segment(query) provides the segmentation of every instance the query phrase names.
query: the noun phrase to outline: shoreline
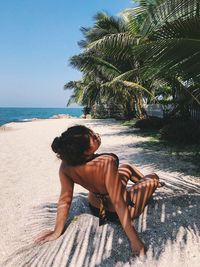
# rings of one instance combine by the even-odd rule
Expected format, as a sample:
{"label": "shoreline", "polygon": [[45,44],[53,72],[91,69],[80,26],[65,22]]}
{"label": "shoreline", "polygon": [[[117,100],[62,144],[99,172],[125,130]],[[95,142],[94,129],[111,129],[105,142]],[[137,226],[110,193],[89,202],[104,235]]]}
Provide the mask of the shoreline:
{"label": "shoreline", "polygon": [[12,124],[17,123],[15,124],[22,123],[31,122],[38,121],[47,120],[56,119],[54,120],[61,119],[82,119],[81,117],[77,117],[66,114],[57,114],[50,117],[46,118],[35,118],[25,119],[17,121],[11,121],[7,122],[4,124],[0,125],[0,130],[1,128],[1,127],[5,127],[9,124]]}
{"label": "shoreline", "polygon": [[[167,267],[169,257],[173,267],[190,266],[198,267],[199,261],[198,256],[200,252],[200,214],[198,210],[200,197],[200,181],[176,171],[176,164],[188,164],[175,161],[158,151],[155,155],[144,151],[138,144],[145,142],[146,138],[134,135],[133,130],[112,119],[108,120],[82,119],[76,118],[74,119],[45,119],[20,123],[11,123],[7,125],[13,129],[0,134],[0,144],[1,148],[0,157],[0,171],[1,175],[0,184],[1,191],[0,198],[0,208],[3,215],[0,222],[0,265],[9,267],[14,266],[34,266],[38,265],[51,266],[92,266],[132,266]],[[145,174],[156,172],[166,183],[166,187],[156,190],[153,200],[146,208],[143,214],[133,222],[141,238],[149,248],[147,255],[147,261],[143,263],[131,258],[130,246],[126,236],[120,225],[109,223],[101,227],[98,226],[98,218],[91,215],[87,202],[87,190],[76,184],[74,190],[74,196],[67,223],[67,229],[58,240],[39,246],[33,245],[33,237],[43,230],[53,228],[55,221],[57,202],[60,192],[60,187],[58,173],[60,162],[51,150],[51,143],[53,139],[73,124],[83,124],[99,133],[102,138],[102,145],[97,153],[112,152],[118,155],[121,163],[129,162],[139,168]]]}
{"label": "shoreline", "polygon": [[9,108],[1,108],[0,106],[0,127],[8,123],[17,122],[22,122],[38,120],[42,119],[61,118],[79,118],[84,115],[83,114],[83,108],[22,108],[24,107],[18,108],[13,107]]}

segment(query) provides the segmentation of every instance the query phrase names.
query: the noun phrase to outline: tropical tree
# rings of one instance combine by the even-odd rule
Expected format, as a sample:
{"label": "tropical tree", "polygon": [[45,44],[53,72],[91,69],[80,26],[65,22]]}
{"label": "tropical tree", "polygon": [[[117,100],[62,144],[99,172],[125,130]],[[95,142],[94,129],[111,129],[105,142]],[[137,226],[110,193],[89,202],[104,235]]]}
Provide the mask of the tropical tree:
{"label": "tropical tree", "polygon": [[[112,54],[123,59],[129,57],[130,60],[142,58],[144,67],[142,71],[145,78],[148,79],[159,77],[164,77],[164,78],[181,76],[184,80],[195,79],[200,76],[200,0],[179,0],[157,1],[152,1],[136,1],[140,2],[141,6],[126,10],[122,13],[128,22],[128,26],[129,32],[125,35],[123,37],[118,35],[106,37],[89,45],[91,49],[104,49],[104,52],[108,51],[109,54],[112,46]],[[119,54],[120,46],[130,41],[131,38],[135,40],[136,45],[132,45],[132,49],[124,49]],[[138,36],[134,33],[138,32]]]}
{"label": "tropical tree", "polygon": [[[78,43],[85,49],[82,54],[74,56],[70,60],[70,64],[74,67],[79,69],[83,73],[83,77],[84,82],[80,83],[80,81],[75,82],[71,81],[65,85],[65,89],[74,88],[75,92],[71,97],[70,102],[73,100],[77,101],[82,104],[85,104],[85,99],[88,99],[90,106],[103,101],[122,105],[126,115],[129,117],[130,113],[134,113],[134,102],[137,101],[138,97],[136,97],[137,92],[133,94],[130,89],[130,86],[128,87],[124,85],[118,86],[113,86],[115,77],[116,77],[132,68],[129,61],[125,62],[112,58],[110,55],[106,55],[100,51],[90,51],[88,52],[86,47],[91,43],[105,36],[116,33],[121,34],[126,28],[125,23],[120,19],[108,16],[106,13],[99,13],[95,16],[96,22],[93,27],[88,29],[82,28],[85,39]],[[89,101],[91,95],[96,97]],[[113,81],[113,83],[109,85],[109,81]],[[76,86],[78,85],[80,89]]]}
{"label": "tropical tree", "polygon": [[[103,99],[114,99],[122,103],[127,107],[136,106],[139,118],[143,116],[142,112],[144,99],[148,102],[154,102],[162,92],[161,88],[167,88],[168,94],[171,92],[174,102],[178,103],[175,108],[192,99],[199,103],[199,99],[200,55],[199,37],[200,33],[199,6],[199,0],[170,0],[166,1],[160,0],[150,0],[146,1],[138,1],[140,5],[122,12],[122,17],[117,19],[109,16],[104,13],[97,13],[95,24],[90,28],[81,28],[85,39],[79,43],[83,49],[83,53],[71,59],[71,64],[83,72],[84,76],[84,89],[80,87],[80,92],[75,94],[81,95],[81,92],[90,99],[90,93],[93,97],[93,102]],[[95,86],[87,87],[87,82],[94,82]],[[95,93],[87,92],[88,89],[97,91]],[[165,91],[161,95],[166,95]]]}
{"label": "tropical tree", "polygon": [[[108,100],[122,106],[127,117],[132,113],[132,117],[135,113],[135,107],[139,118],[143,116],[143,97],[145,94],[150,97],[154,98],[153,94],[143,86],[144,83],[150,85],[145,81],[141,81],[139,70],[142,61],[137,59],[130,61],[128,57],[123,60],[112,56],[112,47],[110,53],[106,53],[103,51],[96,49],[91,49],[90,44],[98,43],[101,40],[115,36],[127,36],[128,30],[127,26],[128,24],[122,19],[111,17],[104,13],[98,13],[95,17],[96,21],[93,27],[89,28],[81,28],[85,39],[78,43],[85,49],[82,53],[71,58],[70,62],[72,66],[81,70],[83,74],[95,82],[98,88],[98,94],[94,93],[99,101],[100,98],[108,102]],[[120,54],[124,49],[127,50],[134,44],[134,39],[130,38],[127,43],[120,47]],[[88,87],[86,86],[84,91],[84,95],[89,95],[87,92]],[[65,88],[71,88],[70,86],[66,85]],[[69,83],[73,85],[77,83]],[[92,90],[96,90],[94,86]]]}
{"label": "tropical tree", "polygon": [[161,76],[166,77],[173,82],[175,100],[174,111],[177,111],[185,118],[189,117],[189,104],[194,101],[200,105],[200,97],[199,99],[200,88],[196,81],[199,79],[200,75],[200,0],[171,0],[169,1],[162,1],[158,6],[154,6],[153,11],[146,16],[141,30],[142,34],[142,38],[148,39],[148,42],[135,47],[135,52],[144,58],[145,69],[144,70],[144,75],[149,78]]}

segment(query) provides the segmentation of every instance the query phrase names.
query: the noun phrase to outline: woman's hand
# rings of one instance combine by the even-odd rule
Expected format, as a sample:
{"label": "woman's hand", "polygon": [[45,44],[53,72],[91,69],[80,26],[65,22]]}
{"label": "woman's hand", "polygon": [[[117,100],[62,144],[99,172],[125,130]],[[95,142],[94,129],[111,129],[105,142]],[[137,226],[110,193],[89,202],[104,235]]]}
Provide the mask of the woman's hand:
{"label": "woman's hand", "polygon": [[59,237],[54,231],[48,230],[44,230],[46,231],[41,232],[39,235],[34,238],[34,243],[41,245],[47,242],[55,240]]}
{"label": "woman's hand", "polygon": [[131,244],[132,251],[135,257],[136,256],[145,256],[146,254],[147,249],[146,248],[142,242],[140,242],[142,243],[137,245],[135,244]]}

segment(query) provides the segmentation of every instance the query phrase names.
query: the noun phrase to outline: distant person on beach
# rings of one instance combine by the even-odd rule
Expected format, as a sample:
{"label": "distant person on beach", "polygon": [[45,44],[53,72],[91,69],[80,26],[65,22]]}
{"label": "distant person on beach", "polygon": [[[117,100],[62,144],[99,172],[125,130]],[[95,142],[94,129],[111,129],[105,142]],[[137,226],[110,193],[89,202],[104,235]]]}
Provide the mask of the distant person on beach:
{"label": "distant person on beach", "polygon": [[[65,224],[73,197],[73,193],[74,183],[79,184],[89,191],[88,200],[91,211],[94,215],[99,217],[99,225],[103,224],[108,221],[119,220],[130,242],[133,253],[140,256],[145,255],[145,247],[143,243],[140,239],[132,223],[132,219],[138,217],[143,211],[149,199],[157,188],[161,186],[158,176],[154,174],[144,176],[139,170],[130,164],[125,164],[119,165],[118,157],[112,153],[107,153],[97,154],[95,153],[101,144],[101,139],[99,135],[88,128],[81,125],[68,128],[68,130],[62,133],[60,137],[56,137],[52,144],[52,149],[62,161],[60,166],[59,173],[61,185],[61,191],[57,207],[57,215],[55,227],[53,231],[48,230],[42,233],[36,238],[35,242],[40,244],[57,239],[63,233]],[[127,184],[130,179],[135,184],[127,189]]]}

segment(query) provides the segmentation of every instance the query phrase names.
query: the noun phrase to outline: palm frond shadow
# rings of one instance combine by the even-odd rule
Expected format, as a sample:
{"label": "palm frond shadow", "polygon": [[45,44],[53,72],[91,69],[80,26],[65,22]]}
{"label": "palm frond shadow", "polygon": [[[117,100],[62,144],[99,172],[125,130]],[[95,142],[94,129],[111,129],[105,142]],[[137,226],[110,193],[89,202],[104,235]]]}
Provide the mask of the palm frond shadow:
{"label": "palm frond shadow", "polygon": [[[156,172],[163,171],[171,173],[174,172],[178,172],[183,175],[188,175],[193,176],[200,177],[200,174],[198,164],[194,164],[190,155],[186,150],[185,155],[184,159],[176,153],[170,150],[170,147],[162,146],[155,141],[154,143],[148,141],[144,141],[139,139],[137,142],[129,143],[124,143],[124,147],[121,145],[117,145],[113,144],[113,148],[111,142],[109,145],[109,153],[111,149],[112,152],[118,155],[120,161],[125,161],[135,165],[139,165],[143,168],[147,167],[156,170]],[[108,152],[108,148],[104,147],[104,152]],[[125,136],[131,135],[132,134],[127,132]],[[121,133],[122,139],[124,134]],[[184,150],[183,153],[184,155]]]}
{"label": "palm frond shadow", "polygon": [[[131,262],[131,252],[128,240],[120,225],[116,223],[109,223],[100,227],[98,225],[98,218],[91,215],[87,202],[86,194],[80,194],[74,197],[65,231],[61,237],[55,241],[47,243],[41,246],[33,244],[32,237],[25,235],[21,237],[24,244],[21,248],[17,250],[4,262],[4,266],[17,266],[21,267],[30,266],[106,266],[114,266],[117,262],[122,264]],[[199,222],[197,206],[200,200],[200,195],[183,195],[171,196],[157,192],[153,199],[145,209],[144,213],[138,219],[134,220],[134,225],[139,232],[141,237],[149,248],[147,260],[157,262],[170,245],[174,245],[178,246],[178,253],[180,257],[182,252],[189,244],[198,242],[199,234]],[[28,222],[27,227],[33,236],[45,228],[50,228],[55,224],[56,207],[56,203],[44,203],[43,205],[34,208],[32,212],[27,219]]]}
{"label": "palm frond shadow", "polygon": [[200,177],[200,170],[198,164],[198,160],[200,153],[195,146],[196,153],[193,151],[194,147],[182,146],[174,148],[173,144],[170,145],[163,141],[151,140],[141,140],[141,137],[148,137],[152,134],[155,135],[155,131],[145,132],[138,131],[137,129],[123,129],[116,127],[112,133],[101,134],[102,138],[107,137],[113,138],[118,137],[125,138],[133,136],[134,137],[136,136],[140,139],[134,139],[133,143],[125,143],[126,147],[123,149],[123,145],[117,146],[114,142],[112,147],[112,140],[109,144],[109,147],[103,146],[99,149],[103,152],[111,152],[111,151],[119,156],[120,160],[124,160],[133,164],[138,164],[142,166],[148,166],[159,171],[160,170],[171,172],[179,172],[185,175],[190,175]]}

